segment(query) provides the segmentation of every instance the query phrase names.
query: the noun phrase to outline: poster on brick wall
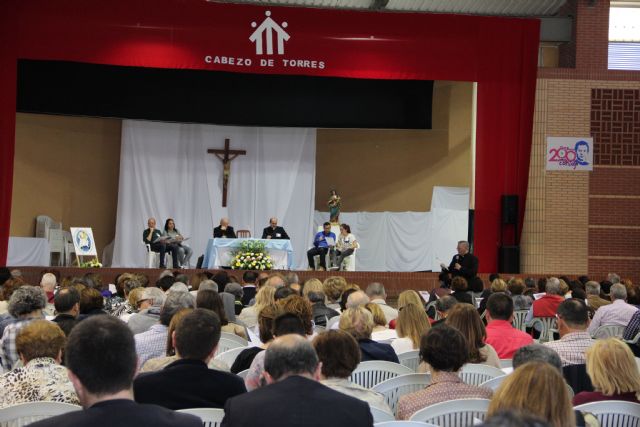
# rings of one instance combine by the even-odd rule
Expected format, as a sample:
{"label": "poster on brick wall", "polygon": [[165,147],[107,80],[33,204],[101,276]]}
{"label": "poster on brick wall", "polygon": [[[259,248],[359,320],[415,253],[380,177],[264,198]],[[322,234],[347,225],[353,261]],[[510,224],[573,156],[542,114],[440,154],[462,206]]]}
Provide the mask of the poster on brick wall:
{"label": "poster on brick wall", "polygon": [[593,171],[593,138],[589,137],[547,137],[546,166],[546,170],[559,171]]}

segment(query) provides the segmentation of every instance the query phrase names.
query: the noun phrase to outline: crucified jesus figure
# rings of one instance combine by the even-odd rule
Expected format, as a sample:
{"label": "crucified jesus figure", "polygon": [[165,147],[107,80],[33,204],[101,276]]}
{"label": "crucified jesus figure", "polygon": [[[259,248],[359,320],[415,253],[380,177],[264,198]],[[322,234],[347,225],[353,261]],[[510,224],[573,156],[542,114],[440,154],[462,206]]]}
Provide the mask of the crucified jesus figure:
{"label": "crucified jesus figure", "polygon": [[228,183],[230,175],[230,162],[240,155],[246,155],[246,150],[230,150],[230,141],[227,137],[225,140],[225,149],[208,149],[207,152],[214,155],[222,161],[223,165],[223,188],[222,207],[227,207],[227,197]]}

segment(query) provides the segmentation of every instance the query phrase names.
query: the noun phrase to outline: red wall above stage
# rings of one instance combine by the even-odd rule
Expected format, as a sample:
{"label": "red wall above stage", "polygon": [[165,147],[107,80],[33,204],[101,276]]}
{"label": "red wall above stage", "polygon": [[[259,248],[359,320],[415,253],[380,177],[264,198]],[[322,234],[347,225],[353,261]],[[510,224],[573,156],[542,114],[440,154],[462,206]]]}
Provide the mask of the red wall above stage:
{"label": "red wall above stage", "polygon": [[[240,72],[397,79],[462,80],[478,82],[475,225],[475,252],[481,258],[480,269],[485,272],[496,270],[500,228],[500,195],[518,193],[522,204],[526,197],[533,114],[539,24],[537,20],[511,19],[435,14],[385,13],[257,6],[211,3],[203,0],[125,1],[96,2],[83,0],[68,0],[63,2],[6,0],[0,6],[0,215],[0,265],[5,261],[10,218],[15,121],[16,58],[59,60],[134,66],[201,69]],[[277,24],[287,23],[285,30],[290,36],[281,55],[259,55],[249,38],[254,30],[252,22],[260,26],[267,10]],[[230,65],[228,58],[242,58],[243,65]],[[261,65],[261,60],[273,59],[273,66]],[[520,227],[525,212],[520,208]],[[296,67],[288,66],[293,59]]]}

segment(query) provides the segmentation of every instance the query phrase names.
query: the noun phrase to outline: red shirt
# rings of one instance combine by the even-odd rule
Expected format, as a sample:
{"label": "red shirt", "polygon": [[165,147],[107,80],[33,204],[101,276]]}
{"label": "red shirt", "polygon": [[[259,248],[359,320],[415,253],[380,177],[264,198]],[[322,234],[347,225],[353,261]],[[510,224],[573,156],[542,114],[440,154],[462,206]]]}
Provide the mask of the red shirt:
{"label": "red shirt", "polygon": [[558,306],[565,300],[563,296],[550,294],[547,294],[536,300],[532,303],[533,317],[554,317],[556,314]]}
{"label": "red shirt", "polygon": [[500,359],[512,359],[515,351],[522,347],[533,343],[532,337],[524,332],[513,327],[510,322],[503,320],[492,320],[486,327],[487,338],[486,343],[491,345],[496,351]]}

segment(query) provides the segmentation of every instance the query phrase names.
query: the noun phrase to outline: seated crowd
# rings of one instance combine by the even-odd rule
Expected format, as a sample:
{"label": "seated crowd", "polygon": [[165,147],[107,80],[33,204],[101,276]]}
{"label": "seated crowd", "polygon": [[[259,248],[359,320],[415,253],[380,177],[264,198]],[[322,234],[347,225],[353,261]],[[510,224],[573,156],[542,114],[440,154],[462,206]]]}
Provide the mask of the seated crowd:
{"label": "seated crowd", "polygon": [[[301,281],[295,273],[244,272],[241,279],[225,272],[185,274],[166,270],[153,285],[144,274],[120,274],[111,286],[95,273],[60,279],[55,271],[44,272],[37,287],[26,282],[18,272],[0,271],[0,409],[25,402],[50,401],[80,405],[85,409],[40,421],[33,425],[148,425],[199,426],[199,418],[174,411],[192,408],[224,408],[224,426],[276,425],[343,426],[372,426],[371,406],[399,420],[407,420],[426,407],[455,399],[490,399],[485,426],[597,426],[594,415],[573,408],[583,403],[618,399],[640,405],[640,369],[636,361],[640,331],[639,290],[628,281],[611,274],[604,282],[551,277],[541,280],[493,277],[484,291],[476,278],[471,291],[465,278],[441,276],[441,287],[433,290],[427,302],[413,289],[399,293],[396,304],[390,304],[383,284],[374,282],[362,289],[339,276]],[[382,394],[356,383],[352,374],[363,361],[383,361],[399,364],[410,351],[418,355],[415,372],[428,380],[420,390],[402,395],[392,407]],[[461,372],[471,363],[504,369],[506,375],[497,388],[464,382]],[[231,340],[247,343],[232,360],[217,357]],[[548,323],[554,331],[544,331]]]}

